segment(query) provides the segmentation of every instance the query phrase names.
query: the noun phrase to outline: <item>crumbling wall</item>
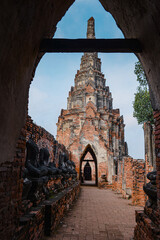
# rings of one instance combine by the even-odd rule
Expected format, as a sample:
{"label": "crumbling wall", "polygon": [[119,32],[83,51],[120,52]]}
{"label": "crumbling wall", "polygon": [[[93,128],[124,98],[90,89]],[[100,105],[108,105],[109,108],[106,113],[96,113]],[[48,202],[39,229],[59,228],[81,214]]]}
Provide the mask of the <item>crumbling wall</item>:
{"label": "crumbling wall", "polygon": [[137,205],[144,206],[147,199],[147,197],[143,190],[143,186],[146,182],[146,175],[145,162],[142,160],[135,160],[133,163],[133,182],[132,199],[132,203],[133,205]]}
{"label": "crumbling wall", "polygon": [[58,165],[59,156],[60,150],[69,154],[64,145],[60,144],[55,140],[54,136],[47,131],[43,128],[34,123],[30,116],[27,117],[25,128],[26,130],[26,141],[30,138],[36,143],[39,149],[47,147],[48,150],[50,154],[49,160],[52,162],[53,161]]}
{"label": "crumbling wall", "polygon": [[[1,213],[4,211],[6,216],[12,223],[13,219],[7,208],[15,209],[14,202],[11,201],[12,197],[11,192],[16,194],[16,189],[19,185],[12,177],[12,167],[18,169],[13,157],[16,152],[18,153],[18,146],[16,146],[21,129],[24,124],[27,113],[27,108],[29,85],[34,74],[35,69],[42,54],[39,55],[39,48],[41,40],[45,37],[52,37],[55,31],[55,28],[58,22],[73,2],[73,0],[63,1],[65,0],[49,1],[42,0],[38,1],[28,0],[27,2],[6,0],[0,2],[0,36],[1,34],[0,42],[1,50],[0,55],[1,59],[0,64],[0,94],[0,100],[1,104],[0,108],[1,120],[0,132],[1,138],[0,144],[1,160],[1,184],[2,190],[1,209]],[[157,123],[159,122],[160,98],[160,83],[159,79],[160,73],[160,56],[159,52],[160,34],[159,14],[160,10],[160,2],[147,0],[101,0],[105,9],[111,13],[126,37],[131,38],[136,38],[140,40],[143,49],[142,53],[137,54],[142,63],[149,82],[153,109],[157,112],[155,116]],[[156,137],[156,147],[157,153],[156,157],[157,169],[157,173],[158,199],[160,199],[160,192],[159,188],[160,176],[160,158],[158,154],[160,149],[159,142],[160,133],[157,124]],[[10,229],[11,223],[5,228],[6,233],[4,238],[9,235],[12,230]],[[19,153],[18,167],[22,158]],[[3,223],[3,214],[0,221]],[[5,204],[10,201],[10,205]],[[2,232],[1,237],[3,238]],[[7,187],[9,191],[7,192]]]}
{"label": "crumbling wall", "polygon": [[123,197],[128,199],[132,197],[132,203],[133,205],[137,205],[144,206],[146,198],[143,190],[143,186],[145,183],[145,164],[144,160],[134,160],[133,158],[129,157],[123,157],[122,161],[120,163],[119,161],[118,175],[113,176],[112,189],[113,190],[118,192],[122,194]]}
{"label": "crumbling wall", "polygon": [[12,237],[15,231],[16,226],[18,226],[18,222],[21,215],[20,207],[22,203],[22,193],[23,185],[22,174],[22,170],[24,166],[25,158],[26,134],[24,128],[23,130],[22,128],[21,133],[16,145],[16,150],[14,158],[9,161],[0,164],[0,193],[1,191],[0,198],[0,225],[1,239],[12,239]]}
{"label": "crumbling wall", "polygon": [[0,138],[1,155],[0,162],[7,162],[12,161],[16,147],[16,143],[20,134],[21,129],[24,125],[27,114],[28,97],[31,80],[33,79],[35,70],[43,54],[39,52],[40,42],[45,38],[52,38],[56,30],[56,26],[63,16],[74,0],[55,0],[48,1],[42,0],[38,1],[32,0],[28,0],[27,2],[6,0],[7,1],[1,1],[0,6],[0,36],[1,34],[0,43],[1,47],[0,58],[0,103],[1,101],[0,110],[0,117],[1,121],[0,132],[1,140]]}
{"label": "crumbling wall", "polygon": [[157,182],[157,204],[148,205],[148,203],[145,207],[144,210],[140,211],[136,211],[136,220],[137,224],[135,228],[134,238],[135,240],[139,240],[143,239],[150,240],[160,239],[160,114],[159,110],[154,112],[155,126],[155,150],[156,158]]}
{"label": "crumbling wall", "polygon": [[[155,146],[156,158],[156,162],[157,178],[157,203],[159,210],[160,213],[160,112],[158,111],[157,110],[154,114],[155,124]],[[160,217],[160,214],[159,215]]]}
{"label": "crumbling wall", "polygon": [[[67,152],[64,146],[56,142],[54,136],[52,135],[43,128],[35,124],[32,119],[28,116],[24,127],[22,130],[16,145],[16,152],[14,158],[9,162],[1,163],[0,168],[0,181],[1,179],[0,188],[1,192],[0,199],[0,207],[1,215],[0,213],[1,219],[0,230],[2,239],[12,239],[12,237],[19,224],[19,219],[28,209],[32,207],[32,203],[28,203],[25,207],[22,203],[22,199],[23,181],[22,175],[25,163],[26,141],[30,138],[36,142],[39,148],[43,147],[47,147],[49,151],[50,155],[50,160],[55,161],[58,165],[59,151]],[[37,233],[41,234],[41,230],[37,228]],[[42,215],[42,208],[38,215]],[[56,146],[57,151],[54,150]]]}
{"label": "crumbling wall", "polygon": [[23,224],[19,227],[15,233],[14,238],[14,239],[19,240],[35,240],[44,239],[44,236],[50,236],[57,228],[64,215],[65,212],[69,209],[72,204],[78,197],[80,191],[80,187],[79,182],[76,182],[76,183],[69,187],[58,193],[52,198],[48,200],[44,201],[37,207],[33,207],[31,213],[27,214],[22,218]]}
{"label": "crumbling wall", "polygon": [[118,191],[122,193],[123,197],[127,198],[132,197],[132,203],[135,205],[139,205],[144,206],[147,199],[147,197],[144,192],[143,189],[143,185],[147,182],[148,182],[147,176],[148,172],[150,172],[156,169],[155,143],[154,136],[155,138],[154,130],[154,126],[149,123],[149,122],[144,124],[144,128],[145,148],[145,161],[143,160],[134,160],[130,157],[123,157],[122,161],[119,161],[118,170],[118,176],[113,176],[113,180],[112,189]]}
{"label": "crumbling wall", "polygon": [[156,163],[155,146],[155,138],[154,129],[154,125],[149,122],[145,122],[147,123],[144,123],[144,135],[145,151],[145,156],[146,168],[146,172],[149,172],[153,170],[156,170]]}

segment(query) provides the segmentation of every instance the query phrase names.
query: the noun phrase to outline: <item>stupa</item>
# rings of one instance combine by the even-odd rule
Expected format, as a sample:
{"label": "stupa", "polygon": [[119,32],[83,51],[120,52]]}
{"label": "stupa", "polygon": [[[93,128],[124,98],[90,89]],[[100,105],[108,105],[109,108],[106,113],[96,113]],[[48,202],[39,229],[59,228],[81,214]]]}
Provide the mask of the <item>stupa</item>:
{"label": "stupa", "polygon": [[[57,124],[57,139],[59,143],[64,144],[71,153],[70,159],[75,162],[77,171],[78,171],[80,178],[83,173],[83,169],[86,162],[89,163],[92,169],[92,179],[96,179],[96,185],[104,176],[109,185],[112,183],[112,176],[117,173],[117,166],[121,161],[124,156],[128,155],[127,145],[124,139],[124,126],[123,116],[120,115],[119,109],[113,109],[112,101],[113,102],[111,93],[108,86],[106,86],[106,80],[103,73],[101,71],[101,61],[98,57],[98,53],[94,52],[92,53],[84,53],[81,59],[80,70],[78,70],[74,80],[74,86],[71,87],[67,101],[67,110],[62,109]],[[94,18],[92,17],[88,20],[87,35],[87,39],[95,39],[95,27]]]}

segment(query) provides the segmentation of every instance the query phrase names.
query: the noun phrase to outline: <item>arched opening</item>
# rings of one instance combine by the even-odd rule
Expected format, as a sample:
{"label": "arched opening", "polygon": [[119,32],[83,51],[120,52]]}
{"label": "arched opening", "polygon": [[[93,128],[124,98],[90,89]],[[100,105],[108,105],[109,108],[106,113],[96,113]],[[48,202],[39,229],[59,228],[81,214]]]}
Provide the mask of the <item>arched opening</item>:
{"label": "arched opening", "polygon": [[[38,125],[42,126],[55,136],[57,131],[56,127],[57,119],[62,108],[67,109],[67,99],[69,90],[74,83],[75,74],[79,68],[79,64],[82,53],[58,53],[50,54],[46,53],[41,60],[37,68],[35,76],[30,88],[29,110],[29,114]],[[144,140],[142,127],[138,125],[135,118],[133,118],[132,102],[134,98],[134,94],[137,86],[136,79],[134,72],[134,65],[137,60],[136,56],[132,53],[126,54],[115,53],[109,54],[100,53],[98,54],[102,61],[102,71],[107,79],[106,85],[110,87],[114,101],[113,102],[114,107],[119,109],[124,118],[126,126],[125,136],[129,147],[129,154],[135,158],[143,158],[144,154]],[[107,13],[98,1],[88,0],[86,3],[76,2],[71,7],[62,20],[58,23],[54,38],[86,38],[86,26],[88,18],[93,15],[95,19],[95,30],[96,38],[124,38],[124,37],[120,29],[118,29],[114,20],[110,13]],[[77,20],[68,29],[68,22],[72,22],[76,13]],[[107,20],[105,27],[101,24]],[[65,88],[60,87],[65,84]],[[135,147],[138,151],[134,151]],[[88,11],[89,4],[90,6]]]}
{"label": "arched opening", "polygon": [[[4,37],[7,41],[2,41],[2,56],[5,56],[1,62],[2,75],[1,79],[2,83],[1,88],[1,101],[2,105],[1,110],[2,115],[1,124],[2,135],[1,142],[1,163],[11,159],[15,151],[16,141],[25,122],[25,118],[27,110],[27,101],[29,86],[29,84],[34,74],[34,71],[42,55],[39,52],[39,46],[42,39],[46,37],[52,37],[55,31],[56,27],[55,27],[67,10],[73,3],[73,0],[67,2],[62,0],[61,3],[61,8],[59,8],[59,1],[46,2],[42,1],[38,3],[31,1],[31,5],[23,5],[23,3],[15,4],[13,9],[8,0],[8,4],[2,6],[1,10],[3,14],[1,16],[7,26],[7,29],[12,29],[6,33],[4,30],[4,26],[2,26],[2,40],[4,35]],[[100,0],[106,10],[110,12],[123,32],[124,32],[125,37],[139,38],[144,48],[143,54],[138,54],[138,56],[142,62],[150,84],[152,99],[152,104],[155,110],[160,110],[159,81],[159,46],[159,29],[158,25],[159,17],[159,2],[153,3],[147,0],[145,5],[141,2],[131,4],[130,1],[121,1],[121,5],[118,1],[112,1]],[[17,24],[13,24],[15,17],[14,13],[20,11],[21,14],[17,16],[16,21]],[[9,9],[11,17],[5,20],[5,15],[9,12],[5,9]],[[141,19],[141,24],[139,24],[139,19]],[[6,50],[10,48],[10,52]],[[8,108],[8,112],[4,110]],[[18,46],[13,48],[12,46]],[[133,12],[135,13],[133,17]],[[105,21],[103,26],[105,26]],[[11,36],[16,36],[12,38]]]}
{"label": "arched opening", "polygon": [[[25,122],[25,117],[27,113],[27,105],[29,85],[34,73],[34,70],[41,56],[39,53],[39,46],[42,39],[46,37],[50,37],[54,34],[57,23],[65,13],[70,5],[73,3],[73,0],[69,1],[60,0],[62,1],[40,1],[38,2],[29,0],[27,5],[19,1],[11,5],[11,1],[6,1],[6,3],[1,6],[2,27],[1,28],[1,43],[2,55],[3,57],[1,63],[1,110],[1,163],[12,162],[16,146],[16,142],[21,129]],[[145,5],[143,1],[113,1],[101,0],[106,10],[111,12],[117,23],[124,33],[126,37],[139,38],[144,48],[143,53],[138,55],[144,67],[149,80],[153,107],[155,111],[159,112],[160,108],[160,93],[159,89],[160,83],[159,79],[160,63],[159,45],[160,41],[159,28],[159,1],[153,2],[146,0]],[[157,165],[159,168],[159,147],[157,143],[156,147],[157,161]],[[159,170],[158,172],[158,182],[159,180]],[[10,17],[6,17],[7,13]],[[159,131],[156,135],[159,136]],[[7,26],[7,32],[6,30],[5,26]],[[103,25],[105,27],[105,21]]]}
{"label": "arched opening", "polygon": [[[89,143],[85,148],[80,158],[80,171],[79,173],[81,184],[89,185],[93,185],[97,186],[98,184],[98,173],[97,162],[97,158],[93,149]],[[90,158],[89,160],[87,156],[90,156]]]}
{"label": "arched opening", "polygon": [[88,159],[84,167],[84,180],[86,180],[91,181],[92,179],[92,170],[91,166],[89,162],[89,161]]}

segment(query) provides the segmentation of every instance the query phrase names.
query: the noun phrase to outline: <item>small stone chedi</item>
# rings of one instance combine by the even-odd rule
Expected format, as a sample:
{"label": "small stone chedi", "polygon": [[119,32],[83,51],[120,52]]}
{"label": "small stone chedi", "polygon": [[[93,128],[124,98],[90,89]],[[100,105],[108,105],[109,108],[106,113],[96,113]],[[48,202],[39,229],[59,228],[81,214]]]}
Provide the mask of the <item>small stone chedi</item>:
{"label": "small stone chedi", "polygon": [[[116,174],[117,166],[117,162],[122,160],[122,157],[128,155],[127,150],[127,145],[124,138],[124,127],[123,116],[120,115],[119,109],[113,109],[112,101],[113,101],[111,93],[108,86],[105,85],[106,81],[104,75],[101,71],[101,61],[96,52],[92,53],[84,53],[81,59],[80,70],[78,70],[74,81],[75,85],[71,87],[67,102],[67,110],[62,110],[57,122],[57,140],[60,144],[64,144],[71,153],[71,159],[75,162],[77,171],[81,176],[82,168],[82,162],[84,159],[87,152],[90,152],[96,165],[95,169],[97,178],[100,180],[102,175],[106,175],[107,182],[112,184],[112,175]],[[95,39],[94,19],[92,16],[88,21],[87,36],[88,39]]]}

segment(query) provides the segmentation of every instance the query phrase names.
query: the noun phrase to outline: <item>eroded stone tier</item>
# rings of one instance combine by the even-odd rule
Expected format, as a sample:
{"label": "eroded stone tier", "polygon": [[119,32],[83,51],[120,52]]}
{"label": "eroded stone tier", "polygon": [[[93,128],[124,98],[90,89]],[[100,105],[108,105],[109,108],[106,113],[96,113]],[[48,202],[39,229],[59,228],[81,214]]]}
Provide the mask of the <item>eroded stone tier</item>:
{"label": "eroded stone tier", "polygon": [[[112,96],[108,86],[106,86],[106,80],[103,73],[101,71],[101,61],[97,53],[84,53],[81,59],[80,70],[77,71],[74,87],[71,87],[68,99],[67,110],[62,110],[57,122],[57,140],[66,146],[69,151],[71,151],[72,159],[76,164],[78,171],[80,171],[80,159],[82,154],[89,144],[94,151],[97,158],[98,170],[98,174],[99,178],[103,174],[107,174],[107,178],[110,183],[112,180],[112,175],[114,175],[116,170],[117,161],[127,154],[127,146],[124,139],[124,127],[123,116],[120,116],[120,112],[119,109],[113,109],[112,102]],[[88,21],[87,38],[95,38],[94,19],[90,18]]]}
{"label": "eroded stone tier", "polygon": [[81,108],[81,109],[86,107],[87,104],[90,100],[97,108],[97,110],[103,109],[110,110],[112,109],[112,96],[109,90],[109,89],[110,88],[105,86],[106,78],[105,80],[104,75],[101,71],[101,62],[99,58],[97,53],[85,53],[82,57],[81,61],[80,70],[78,70],[76,75],[75,78],[75,87],[71,87],[71,91],[69,93],[67,108],[68,109]]}
{"label": "eroded stone tier", "polygon": [[[93,103],[97,108],[97,110],[103,109],[110,110],[112,109],[112,96],[109,90],[109,89],[110,88],[105,86],[106,80],[104,77],[104,75],[101,71],[101,61],[97,53],[84,53],[84,54],[81,59],[80,70],[78,70],[76,75],[75,76],[75,87],[71,87],[71,91],[69,93],[67,108],[67,109],[82,108],[84,109],[89,101],[93,102]],[[87,37],[88,38],[95,38],[94,22],[94,18],[93,17],[88,20]]]}

